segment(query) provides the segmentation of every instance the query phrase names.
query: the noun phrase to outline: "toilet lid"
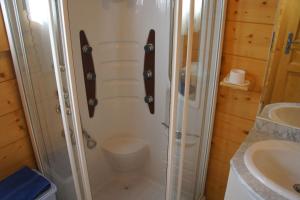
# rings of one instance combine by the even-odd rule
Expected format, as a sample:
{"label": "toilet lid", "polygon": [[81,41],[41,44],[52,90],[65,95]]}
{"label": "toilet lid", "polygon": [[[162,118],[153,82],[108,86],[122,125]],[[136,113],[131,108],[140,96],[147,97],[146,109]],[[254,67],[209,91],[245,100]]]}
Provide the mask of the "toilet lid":
{"label": "toilet lid", "polygon": [[113,137],[111,138],[106,140],[102,143],[101,147],[107,151],[117,154],[129,154],[134,153],[139,151],[147,146],[146,142],[144,142],[144,140],[138,138],[128,137]]}

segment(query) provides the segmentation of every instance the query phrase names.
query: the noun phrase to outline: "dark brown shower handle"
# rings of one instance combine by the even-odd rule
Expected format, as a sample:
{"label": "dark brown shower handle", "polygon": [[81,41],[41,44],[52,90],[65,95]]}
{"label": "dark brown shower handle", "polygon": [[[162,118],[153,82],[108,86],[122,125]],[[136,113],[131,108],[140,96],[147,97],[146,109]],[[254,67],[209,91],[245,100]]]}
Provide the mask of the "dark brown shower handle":
{"label": "dark brown shower handle", "polygon": [[95,72],[93,59],[92,52],[92,48],[89,44],[88,40],[84,31],[82,29],[80,32],[80,44],[81,48],[82,64],[83,69],[85,86],[87,102],[88,109],[89,113],[89,117],[92,118],[94,115],[96,105],[97,107],[98,102],[96,98],[96,74]]}
{"label": "dark brown shower handle", "polygon": [[144,69],[143,74],[145,89],[146,96],[144,98],[145,103],[147,103],[151,114],[154,114],[155,108],[155,30],[151,29],[148,36],[147,42],[144,47],[145,54],[144,59]]}

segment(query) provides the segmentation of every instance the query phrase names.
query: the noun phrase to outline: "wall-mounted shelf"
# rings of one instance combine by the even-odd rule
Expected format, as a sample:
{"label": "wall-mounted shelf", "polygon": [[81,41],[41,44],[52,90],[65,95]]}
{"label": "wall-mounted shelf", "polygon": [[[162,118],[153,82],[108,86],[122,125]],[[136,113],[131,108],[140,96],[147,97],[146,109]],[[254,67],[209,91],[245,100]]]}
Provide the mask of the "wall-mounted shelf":
{"label": "wall-mounted shelf", "polygon": [[246,80],[244,84],[238,85],[240,84],[234,84],[229,82],[228,80],[228,76],[226,76],[220,83],[221,86],[228,87],[234,89],[242,90],[245,91],[249,91],[249,90],[251,83],[249,80]]}

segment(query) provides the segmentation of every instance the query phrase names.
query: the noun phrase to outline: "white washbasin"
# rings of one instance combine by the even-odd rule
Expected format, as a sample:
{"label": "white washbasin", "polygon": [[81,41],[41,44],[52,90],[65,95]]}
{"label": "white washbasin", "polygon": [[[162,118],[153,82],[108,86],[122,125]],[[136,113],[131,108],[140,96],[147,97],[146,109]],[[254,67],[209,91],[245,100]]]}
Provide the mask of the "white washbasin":
{"label": "white washbasin", "polygon": [[269,115],[270,119],[276,122],[285,124],[291,126],[295,127],[300,128],[300,106],[294,105],[283,105],[281,106],[276,107],[272,108],[269,112]]}
{"label": "white washbasin", "polygon": [[287,198],[291,200],[300,200],[300,193],[296,192],[294,188],[294,184],[300,184],[300,143],[286,141],[274,140],[268,140],[264,141],[258,142],[250,146],[246,151],[244,156],[244,160],[247,167],[251,174],[272,190]]}

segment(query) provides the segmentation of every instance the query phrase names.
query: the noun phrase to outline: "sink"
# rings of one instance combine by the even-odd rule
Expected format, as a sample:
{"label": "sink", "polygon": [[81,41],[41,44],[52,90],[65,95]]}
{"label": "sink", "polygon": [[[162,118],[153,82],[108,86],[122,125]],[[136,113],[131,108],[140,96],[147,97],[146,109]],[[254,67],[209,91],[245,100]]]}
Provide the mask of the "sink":
{"label": "sink", "polygon": [[250,146],[246,151],[244,156],[244,160],[247,167],[251,174],[272,190],[285,197],[291,200],[300,200],[300,192],[295,191],[298,189],[300,182],[300,143],[292,142],[288,141],[274,140],[267,140],[263,141],[257,142]]}
{"label": "sink", "polygon": [[270,119],[276,122],[281,123],[298,128],[300,128],[300,106],[294,105],[283,105],[276,107],[272,108],[269,112],[269,115]]}

